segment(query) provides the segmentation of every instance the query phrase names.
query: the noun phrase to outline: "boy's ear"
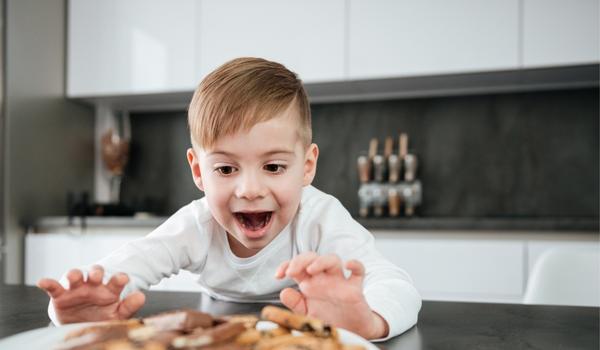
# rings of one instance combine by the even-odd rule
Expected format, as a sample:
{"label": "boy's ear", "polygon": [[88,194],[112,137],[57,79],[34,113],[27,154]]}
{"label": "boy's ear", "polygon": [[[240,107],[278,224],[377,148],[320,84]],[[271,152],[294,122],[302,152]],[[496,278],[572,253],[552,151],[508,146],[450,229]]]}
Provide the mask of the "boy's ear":
{"label": "boy's ear", "polygon": [[188,161],[194,182],[196,186],[200,191],[204,191],[203,186],[200,167],[198,158],[193,148],[189,148],[186,153]]}
{"label": "boy's ear", "polygon": [[309,147],[305,155],[304,171],[303,182],[303,187],[311,184],[316,174],[317,163],[319,152],[318,146],[313,143]]}

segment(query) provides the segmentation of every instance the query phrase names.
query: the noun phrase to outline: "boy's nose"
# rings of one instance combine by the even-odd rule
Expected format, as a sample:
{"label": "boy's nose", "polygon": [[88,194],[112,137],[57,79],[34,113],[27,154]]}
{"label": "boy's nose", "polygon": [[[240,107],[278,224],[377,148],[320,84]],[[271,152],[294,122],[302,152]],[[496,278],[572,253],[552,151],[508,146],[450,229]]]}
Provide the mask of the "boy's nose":
{"label": "boy's nose", "polygon": [[251,200],[264,197],[266,196],[266,188],[259,177],[255,174],[247,173],[240,177],[240,181],[236,187],[236,197]]}

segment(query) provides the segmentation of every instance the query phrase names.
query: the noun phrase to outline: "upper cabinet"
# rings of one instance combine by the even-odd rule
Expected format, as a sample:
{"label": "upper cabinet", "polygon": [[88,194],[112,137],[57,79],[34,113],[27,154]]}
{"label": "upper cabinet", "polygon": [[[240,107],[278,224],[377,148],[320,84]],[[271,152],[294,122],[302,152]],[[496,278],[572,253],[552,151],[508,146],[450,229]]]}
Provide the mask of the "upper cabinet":
{"label": "upper cabinet", "polygon": [[523,0],[523,65],[527,67],[597,63],[600,59],[600,39],[599,0]]}
{"label": "upper cabinet", "polygon": [[242,0],[201,0],[198,15],[199,55],[200,73],[205,75],[230,59],[243,56],[261,57],[279,62],[298,74],[304,82],[333,81],[344,79],[345,15],[345,0],[307,0],[303,1],[277,0],[248,1]]}
{"label": "upper cabinet", "polygon": [[196,1],[192,0],[171,1],[167,0],[104,0],[100,1],[78,0],[69,0],[68,23],[68,61],[67,96],[74,97],[181,91],[193,90],[197,83],[195,48],[196,39],[194,30]]}
{"label": "upper cabinet", "polygon": [[450,0],[383,0],[379,1],[359,0],[349,0],[349,78],[353,79],[407,76],[508,69],[516,69],[519,65],[519,0]]}
{"label": "upper cabinet", "polygon": [[[162,104],[154,93],[181,93],[186,100],[202,78],[227,61],[240,56],[256,56],[280,62],[298,74],[307,83],[333,82],[338,84],[312,84],[312,99],[320,93],[348,100],[360,95],[395,96],[389,92],[396,87],[385,84],[403,79],[384,80],[380,79],[478,72],[515,71],[524,68],[599,63],[599,0],[327,0],[254,0],[70,0],[68,23],[68,63],[67,96],[72,97],[90,97],[140,95]],[[381,84],[361,86],[362,80]],[[498,84],[492,76],[489,85]]]}

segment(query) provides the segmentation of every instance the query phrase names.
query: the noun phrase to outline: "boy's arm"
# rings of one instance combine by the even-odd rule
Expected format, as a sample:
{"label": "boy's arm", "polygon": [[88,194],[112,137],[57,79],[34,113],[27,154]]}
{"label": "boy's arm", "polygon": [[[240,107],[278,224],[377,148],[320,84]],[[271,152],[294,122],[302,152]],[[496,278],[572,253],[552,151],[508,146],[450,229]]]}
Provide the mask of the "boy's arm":
{"label": "boy's arm", "polygon": [[337,255],[345,262],[354,259],[363,264],[366,272],[363,284],[363,293],[371,309],[385,319],[389,327],[389,333],[386,339],[404,332],[416,324],[422,303],[421,297],[408,273],[388,260],[376,249],[374,236],[354,219],[338,200],[334,200],[322,218],[322,224],[328,229],[323,234],[323,239],[318,250],[320,254],[332,253]]}
{"label": "boy's arm", "polygon": [[[107,308],[116,311],[116,303],[127,298],[133,293],[139,290],[145,290],[157,283],[164,277],[176,272],[180,269],[179,263],[184,264],[184,253],[177,259],[173,259],[169,250],[158,238],[148,236],[128,243],[91,266],[85,266],[71,270],[60,278],[59,282],[41,280],[38,284],[42,289],[46,290],[51,298],[48,308],[48,314],[52,322],[56,325],[74,322],[95,321],[99,320],[89,310],[96,308],[101,308],[102,312],[94,312],[102,319],[111,319],[120,315],[112,312],[103,313],[107,304],[114,306]],[[125,276],[127,282],[121,285],[119,289],[107,288],[115,278],[120,275]],[[107,300],[104,291],[112,292],[110,297],[115,300]],[[50,293],[45,286],[58,291],[58,293]],[[71,303],[78,303],[85,307],[78,307]],[[78,294],[87,295],[85,299],[81,298]]]}
{"label": "boy's arm", "polygon": [[371,309],[382,317],[388,323],[389,331],[388,336],[384,339],[403,333],[417,323],[418,316],[422,303],[420,295],[414,286],[409,276],[406,272],[385,259],[377,252],[372,252],[367,254],[363,259],[357,259],[365,265],[366,272],[363,288],[364,295]]}
{"label": "boy's arm", "polygon": [[348,223],[348,227],[355,226],[352,230],[348,230],[325,233],[329,236],[319,250],[319,254],[335,254],[345,263],[351,260],[356,260],[363,264],[365,271],[365,275],[363,283],[363,294],[371,309],[383,318],[388,323],[389,333],[386,339],[404,332],[416,324],[418,316],[422,303],[420,295],[414,286],[412,280],[406,271],[390,262],[376,250],[373,237],[367,230],[350,218],[355,223]]}
{"label": "boy's arm", "polygon": [[[193,208],[186,206],[147,236],[128,243],[95,264],[103,268],[102,284],[107,284],[113,276],[123,272],[128,278],[128,282],[120,293],[120,298],[123,299],[134,291],[147,289],[152,285],[157,284],[161,279],[176,273],[181,269],[195,269],[200,267],[204,261],[210,240],[205,232],[200,231],[192,213],[185,213]],[[54,324],[60,324],[51,299],[49,307],[49,315]],[[59,281],[63,288],[69,290],[69,280],[66,273]],[[81,269],[85,281],[92,267],[87,265]]]}
{"label": "boy's arm", "polygon": [[80,270],[76,269],[69,271],[66,275],[68,287],[66,288],[56,280],[44,278],[38,282],[38,287],[47,292],[51,299],[49,306],[49,315],[54,324],[93,321],[98,321],[129,318],[142,307],[145,301],[145,295],[140,292],[132,293],[120,300],[120,293],[129,280],[126,274],[115,274],[108,282],[103,283],[104,272],[102,268],[96,265],[90,271],[86,279]]}
{"label": "boy's arm", "polygon": [[183,207],[157,228],[145,237],[130,242],[96,263],[103,266],[107,274],[106,279],[119,272],[125,273],[130,277],[130,281],[125,288],[122,295],[126,295],[134,290],[144,290],[158,283],[163,279],[177,273],[182,269],[197,270],[204,264],[211,239],[208,227],[199,223],[198,215],[204,211],[198,200]]}
{"label": "boy's arm", "polygon": [[[343,261],[336,253],[321,255],[314,252],[305,252],[282,264],[276,272],[276,278],[290,278],[298,282],[299,292],[291,288],[284,289],[280,295],[282,303],[296,312],[319,318],[338,326],[352,331],[368,339],[384,340],[403,332],[415,324],[421,303],[419,295],[408,281],[400,281],[394,277],[382,279],[377,284],[371,283],[369,287],[365,281],[365,266],[358,260]],[[343,268],[348,270],[351,274],[344,274]]]}
{"label": "boy's arm", "polygon": [[[301,226],[297,229],[300,234],[298,242],[300,251],[317,256],[308,259],[328,260],[327,256],[333,256],[339,260],[336,264],[340,270],[344,267],[354,274],[358,271],[349,268],[347,264],[354,260],[364,267],[364,276],[359,279],[354,279],[346,273],[345,279],[330,269],[311,275],[305,272],[299,272],[302,268],[315,269],[299,258],[301,254],[292,260],[296,266],[291,273],[287,273],[284,265],[278,272],[278,278],[293,278],[299,285],[301,294],[294,294],[294,290],[284,290],[282,294],[282,303],[286,296],[293,296],[288,301],[297,297],[308,304],[317,305],[315,301],[320,299],[323,307],[315,307],[306,311],[320,314],[326,305],[323,301],[343,302],[346,306],[354,304],[347,302],[348,296],[341,296],[336,292],[341,289],[360,301],[350,308],[360,309],[364,318],[368,317],[364,311],[365,307],[375,315],[375,324],[380,316],[390,329],[385,339],[404,332],[416,324],[419,311],[421,307],[421,298],[407,273],[384,258],[375,248],[373,235],[351,217],[350,213],[332,196],[320,195],[313,190],[311,201],[304,202],[299,219]],[[348,315],[337,315],[340,321],[345,322],[354,315],[348,312]],[[360,280],[360,287],[356,288],[352,280]],[[323,280],[322,287],[312,288],[319,285],[319,279]],[[363,324],[361,328],[373,326]],[[301,297],[311,296],[310,300]]]}

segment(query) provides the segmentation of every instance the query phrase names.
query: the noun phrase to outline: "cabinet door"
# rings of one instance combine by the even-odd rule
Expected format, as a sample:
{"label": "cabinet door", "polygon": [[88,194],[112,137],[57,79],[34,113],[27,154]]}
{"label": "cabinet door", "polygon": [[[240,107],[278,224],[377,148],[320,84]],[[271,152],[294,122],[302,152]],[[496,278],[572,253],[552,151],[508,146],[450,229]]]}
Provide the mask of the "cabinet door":
{"label": "cabinet door", "polygon": [[518,68],[518,0],[458,0],[454,1],[436,0],[383,0],[379,1],[359,0],[349,0],[349,70],[350,78],[380,78],[419,75]]}
{"label": "cabinet door", "polygon": [[378,250],[391,261],[408,272],[411,276],[417,288],[424,299],[439,300],[500,302],[520,302],[524,287],[524,246],[522,242],[489,239],[481,240],[450,239],[406,239],[394,237],[395,235],[375,234],[375,242]]}
{"label": "cabinet door", "polygon": [[42,278],[49,278],[58,279],[70,269],[81,266],[81,236],[65,234],[27,234],[25,238],[25,285],[36,285],[37,281]]}
{"label": "cabinet door", "polygon": [[166,0],[104,0],[100,1],[78,0],[69,0],[68,32],[68,68],[67,95],[71,97],[162,92],[192,90],[197,83],[198,77],[195,73],[195,47],[196,43],[194,30],[195,2],[191,0],[170,1]]}
{"label": "cabinet door", "polygon": [[[64,233],[36,234],[27,234],[25,240],[25,285],[35,285],[39,279],[46,277],[60,279],[69,269],[90,265],[103,258],[123,245],[144,235],[137,232],[124,232],[109,234],[88,234],[80,235]],[[149,289],[156,290],[198,291],[202,290],[197,282],[197,276],[187,271],[182,271],[178,274],[164,279],[158,284]]]}
{"label": "cabinet door", "polygon": [[34,286],[40,278],[47,277],[58,279],[66,272],[71,269],[93,264],[126,243],[142,236],[141,234],[124,232],[116,234],[79,234],[59,233],[37,234],[27,234],[25,240],[25,284]]}
{"label": "cabinet door", "polygon": [[599,0],[524,0],[523,13],[523,66],[528,67],[555,65],[564,65],[588,63],[596,63],[600,60],[599,7]]}
{"label": "cabinet door", "polygon": [[205,75],[227,61],[240,56],[256,56],[279,62],[298,74],[304,82],[341,80],[344,74],[344,0],[332,0],[328,1],[310,0],[305,1],[275,0],[248,1],[240,0],[202,0],[199,12],[199,32],[200,38],[199,61],[201,74]]}

